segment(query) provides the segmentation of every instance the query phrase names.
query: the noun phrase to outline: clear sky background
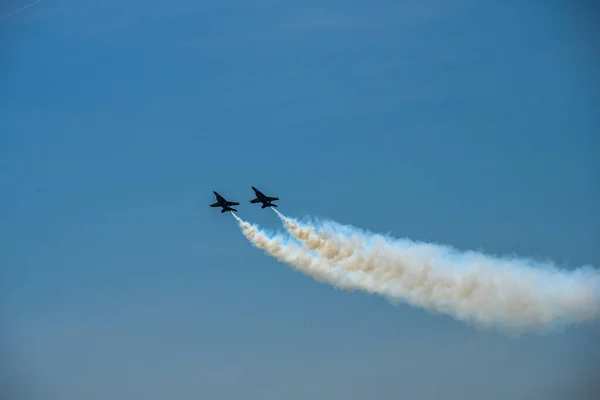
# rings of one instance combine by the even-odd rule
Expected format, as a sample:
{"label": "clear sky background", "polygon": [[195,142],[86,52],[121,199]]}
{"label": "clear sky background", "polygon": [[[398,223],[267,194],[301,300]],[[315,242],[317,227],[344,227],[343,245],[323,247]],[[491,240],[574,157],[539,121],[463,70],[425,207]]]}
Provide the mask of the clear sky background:
{"label": "clear sky background", "polygon": [[[232,217],[207,206],[214,201],[213,190],[241,203],[239,216],[272,230],[280,226],[275,213],[250,204],[252,185],[281,198],[279,210],[291,216],[319,216],[382,233],[493,253],[552,259],[566,268],[600,264],[600,116],[598,31],[594,26],[599,11],[590,3],[573,6],[564,1],[277,1],[273,0],[193,1],[46,0],[0,23],[0,248],[3,375],[30,399],[249,399],[587,399],[600,388],[592,386],[600,366],[600,327],[578,326],[557,334],[510,339],[408,306],[392,306],[384,299],[359,293],[345,293],[295,272],[248,245]],[[27,4],[26,0],[2,1],[2,16]]]}

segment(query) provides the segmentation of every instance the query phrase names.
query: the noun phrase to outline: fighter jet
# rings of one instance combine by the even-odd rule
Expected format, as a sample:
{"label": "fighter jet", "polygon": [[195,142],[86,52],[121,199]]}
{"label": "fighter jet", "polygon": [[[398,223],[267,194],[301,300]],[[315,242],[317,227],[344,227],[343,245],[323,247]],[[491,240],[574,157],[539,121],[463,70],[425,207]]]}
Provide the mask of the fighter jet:
{"label": "fighter jet", "polygon": [[252,200],[250,200],[250,203],[262,203],[262,207],[260,208],[273,207],[278,207],[277,205],[272,203],[272,201],[279,200],[279,198],[277,197],[270,197],[265,195],[257,189],[256,188],[252,186],[252,188],[256,194],[256,198]]}
{"label": "fighter jet", "polygon": [[240,204],[241,203],[237,202],[228,201],[215,191],[213,191],[213,192],[216,197],[217,201],[216,203],[210,204],[210,207],[222,207],[221,213],[224,213],[228,211],[237,211],[236,209],[229,207],[231,206]]}

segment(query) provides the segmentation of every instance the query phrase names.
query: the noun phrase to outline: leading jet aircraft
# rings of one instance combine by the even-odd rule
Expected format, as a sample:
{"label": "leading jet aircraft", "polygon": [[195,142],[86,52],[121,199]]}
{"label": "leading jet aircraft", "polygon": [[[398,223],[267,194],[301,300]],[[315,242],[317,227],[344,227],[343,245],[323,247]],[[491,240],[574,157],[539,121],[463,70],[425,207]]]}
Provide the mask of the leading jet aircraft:
{"label": "leading jet aircraft", "polygon": [[222,207],[221,213],[224,213],[228,211],[239,211],[235,209],[230,207],[231,206],[240,204],[241,203],[237,202],[228,201],[215,191],[213,191],[214,195],[216,196],[217,202],[210,204],[210,207]]}
{"label": "leading jet aircraft", "polygon": [[277,197],[270,197],[265,195],[257,189],[256,188],[252,186],[252,188],[256,194],[256,198],[252,200],[250,200],[250,203],[257,203],[261,202],[262,203],[262,207],[260,208],[273,207],[278,207],[277,205],[272,203],[272,201],[275,201],[280,199]]}

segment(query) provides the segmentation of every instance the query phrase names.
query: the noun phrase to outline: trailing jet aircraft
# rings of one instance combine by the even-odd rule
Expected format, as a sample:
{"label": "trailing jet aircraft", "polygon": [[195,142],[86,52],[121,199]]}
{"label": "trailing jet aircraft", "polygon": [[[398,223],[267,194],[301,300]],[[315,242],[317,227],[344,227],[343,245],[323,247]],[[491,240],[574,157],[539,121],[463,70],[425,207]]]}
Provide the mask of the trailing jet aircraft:
{"label": "trailing jet aircraft", "polygon": [[220,194],[215,191],[213,191],[214,195],[216,196],[217,202],[209,205],[211,206],[209,207],[222,207],[221,213],[224,213],[228,211],[237,211],[236,209],[229,207],[231,206],[240,204],[241,203],[237,202],[228,201],[221,196]]}
{"label": "trailing jet aircraft", "polygon": [[256,194],[256,198],[252,200],[250,200],[250,203],[257,203],[261,202],[262,203],[262,207],[260,208],[273,207],[278,207],[277,205],[272,203],[272,201],[275,201],[280,199],[277,197],[270,197],[265,195],[257,189],[256,188],[252,186],[252,188]]}

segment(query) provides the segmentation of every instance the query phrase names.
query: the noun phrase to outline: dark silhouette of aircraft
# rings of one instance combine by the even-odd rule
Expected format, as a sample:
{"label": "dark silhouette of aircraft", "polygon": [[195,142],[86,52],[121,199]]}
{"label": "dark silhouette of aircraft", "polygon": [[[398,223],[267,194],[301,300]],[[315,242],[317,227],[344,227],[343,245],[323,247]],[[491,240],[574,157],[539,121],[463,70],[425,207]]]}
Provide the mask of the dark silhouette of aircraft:
{"label": "dark silhouette of aircraft", "polygon": [[250,200],[250,203],[262,203],[262,207],[260,208],[273,207],[278,207],[277,205],[272,203],[272,201],[275,201],[280,199],[277,197],[270,197],[265,195],[257,189],[256,188],[252,186],[252,188],[256,194],[256,198],[252,200]]}
{"label": "dark silhouette of aircraft", "polygon": [[224,213],[228,211],[239,211],[235,209],[230,207],[231,206],[240,204],[241,203],[237,202],[228,201],[215,191],[213,191],[214,195],[216,196],[217,202],[209,205],[211,206],[209,207],[222,207],[221,213]]}

